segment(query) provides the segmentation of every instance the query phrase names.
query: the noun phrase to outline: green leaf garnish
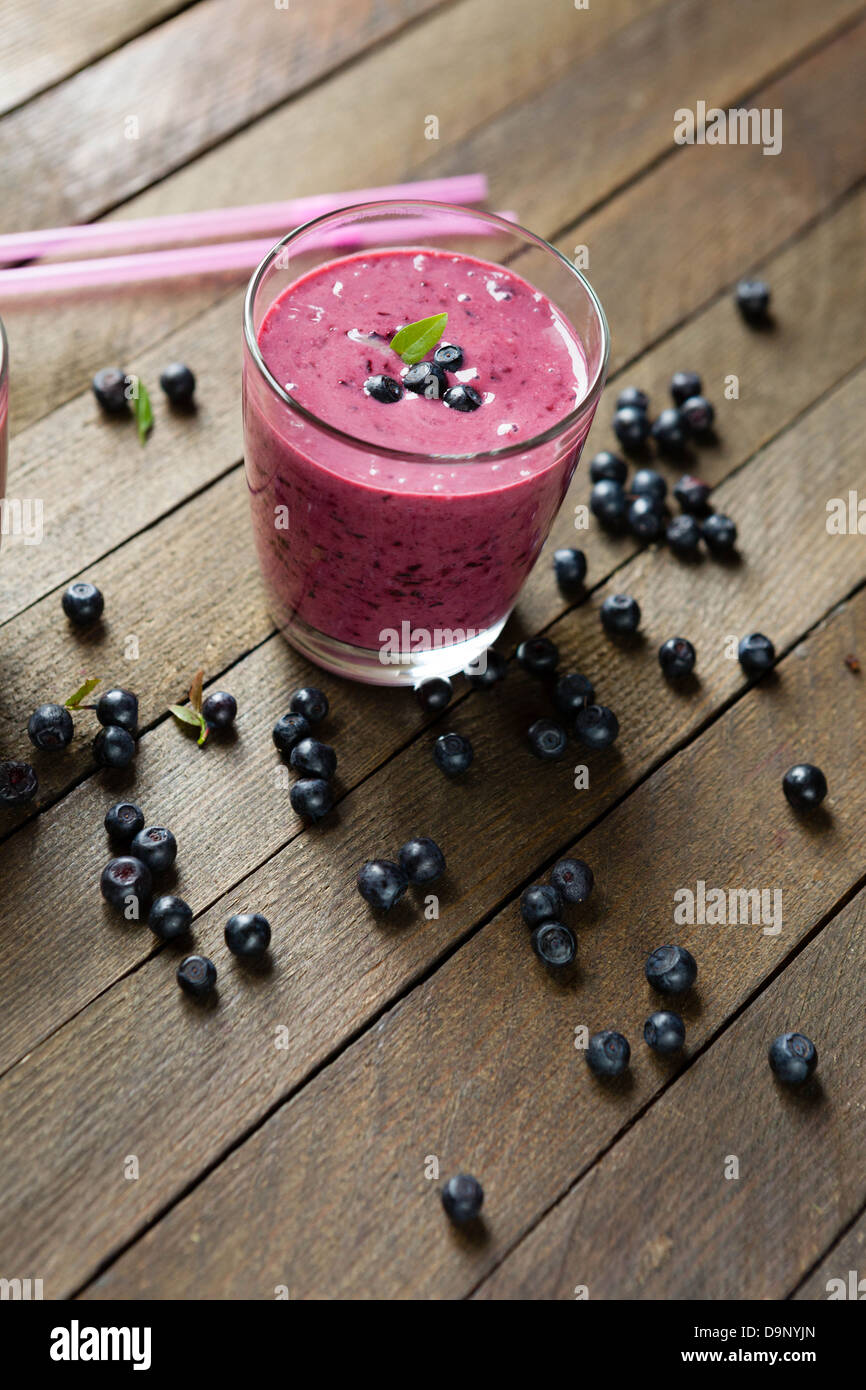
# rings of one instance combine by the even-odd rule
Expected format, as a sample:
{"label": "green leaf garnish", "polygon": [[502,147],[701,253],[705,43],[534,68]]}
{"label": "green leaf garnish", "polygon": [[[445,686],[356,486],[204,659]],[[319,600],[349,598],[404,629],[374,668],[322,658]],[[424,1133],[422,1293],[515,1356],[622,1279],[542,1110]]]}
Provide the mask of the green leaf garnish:
{"label": "green leaf garnish", "polygon": [[443,333],[447,323],[447,312],[443,312],[404,326],[395,334],[390,343],[390,347],[397,353],[407,365],[413,365],[421,361],[428,352],[437,344]]}
{"label": "green leaf garnish", "polygon": [[143,382],[139,379],[136,383],[136,388],[133,394],[133,408],[138,430],[139,439],[142,445],[146,442],[147,435],[153,424],[153,414],[149,395]]}
{"label": "green leaf garnish", "polygon": [[208,726],[201,712],[193,709],[188,706],[169,705],[168,709],[177,719],[186,724],[198,727],[200,731],[198,742],[199,747],[203,745],[208,735]]}
{"label": "green leaf garnish", "polygon": [[65,701],[66,708],[75,709],[80,707],[81,703],[95,688],[100,682],[100,678],[90,678],[85,680],[79,689]]}

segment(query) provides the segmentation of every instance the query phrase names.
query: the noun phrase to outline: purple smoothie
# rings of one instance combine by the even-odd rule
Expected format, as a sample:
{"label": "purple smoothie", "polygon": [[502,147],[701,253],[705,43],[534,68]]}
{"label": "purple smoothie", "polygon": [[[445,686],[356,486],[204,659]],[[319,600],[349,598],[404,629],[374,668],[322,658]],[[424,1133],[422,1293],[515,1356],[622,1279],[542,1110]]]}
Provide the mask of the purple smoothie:
{"label": "purple smoothie", "polygon": [[[574,410],[588,392],[586,356],[576,333],[550,299],[513,272],[472,257],[416,247],[360,253],[331,261],[291,284],[271,305],[258,328],[259,349],[267,369],[293,400],[352,441],[339,437],[292,410],[272,391],[248,355],[245,368],[246,463],[257,545],[270,597],[280,622],[290,630],[297,620],[336,641],[379,652],[388,630],[419,632],[439,646],[501,626],[537,556],[570,481],[590,421],[586,418],[551,441],[499,457],[489,454],[543,434]],[[388,344],[398,327],[446,310],[449,318],[441,342],[461,345],[463,368],[447,380],[471,384],[484,398],[480,408],[465,413],[408,390],[394,403],[382,403],[364,391],[365,380],[380,373],[399,379],[406,368]],[[470,462],[447,457],[481,454]]]}

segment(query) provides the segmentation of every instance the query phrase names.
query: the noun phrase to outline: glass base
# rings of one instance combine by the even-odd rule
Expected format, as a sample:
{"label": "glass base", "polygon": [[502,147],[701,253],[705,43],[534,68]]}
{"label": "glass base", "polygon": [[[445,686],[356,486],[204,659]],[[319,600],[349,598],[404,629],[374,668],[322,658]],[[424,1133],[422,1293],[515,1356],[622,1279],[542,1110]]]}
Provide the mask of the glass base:
{"label": "glass base", "polygon": [[295,617],[282,625],[283,634],[293,647],[305,657],[319,666],[340,676],[369,684],[390,687],[415,687],[434,677],[450,677],[462,671],[492,645],[503,629],[510,614],[506,614],[497,624],[469,640],[424,650],[385,653],[344,643],[312,627]]}

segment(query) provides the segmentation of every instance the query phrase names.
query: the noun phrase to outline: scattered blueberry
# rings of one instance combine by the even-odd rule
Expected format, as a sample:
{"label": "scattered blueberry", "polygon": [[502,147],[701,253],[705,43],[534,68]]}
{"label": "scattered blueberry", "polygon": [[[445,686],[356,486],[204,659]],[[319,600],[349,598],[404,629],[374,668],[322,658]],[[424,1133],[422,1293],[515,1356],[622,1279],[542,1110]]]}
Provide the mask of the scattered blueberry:
{"label": "scattered blueberry", "polygon": [[700,516],[705,514],[711,489],[707,483],[691,475],[684,475],[673,488],[673,494],[683,511],[691,515]]}
{"label": "scattered blueberry", "polygon": [[694,554],[698,549],[702,534],[700,525],[695,517],[684,513],[673,518],[666,528],[666,539],[671,549],[678,554]]}
{"label": "scattered blueberry", "polygon": [[547,921],[554,921],[558,918],[562,904],[560,894],[554,886],[545,884],[535,884],[527,888],[521,897],[520,908],[523,918],[528,926],[535,927]]}
{"label": "scattered blueberry", "polygon": [[561,589],[565,591],[572,591],[580,589],[587,572],[587,564],[585,555],[581,550],[571,547],[557,549],[554,554],[554,567],[557,581]]}
{"label": "scattered blueberry", "polygon": [[94,396],[102,409],[109,414],[119,414],[128,410],[129,400],[127,395],[128,377],[121,369],[115,367],[100,369],[94,376],[91,383]]}
{"label": "scattered blueberry", "polygon": [[522,668],[532,675],[540,677],[551,674],[555,671],[559,658],[558,648],[552,640],[542,635],[522,642],[517,649],[517,659]]}
{"label": "scattered blueberry", "polygon": [[23,762],[7,760],[0,762],[0,805],[5,806],[21,805],[33,799],[38,789],[38,777],[32,766]]}
{"label": "scattered blueberry", "polygon": [[696,652],[694,646],[687,639],[680,637],[672,637],[662,644],[658,653],[658,658],[663,672],[667,677],[675,678],[687,676],[693,671],[696,660]]}
{"label": "scattered blueberry", "polygon": [[424,836],[413,838],[403,845],[398,854],[398,863],[412,884],[424,884],[435,881],[444,874],[446,867],[445,857],[438,845],[429,837]]}
{"label": "scattered blueberry", "polygon": [[685,1041],[685,1026],[681,1017],[676,1013],[669,1011],[656,1011],[646,1021],[644,1027],[644,1038],[649,1047],[663,1055],[675,1053],[682,1049]]}
{"label": "scattered blueberry", "polygon": [[640,607],[634,598],[623,594],[613,594],[607,596],[602,604],[600,611],[601,622],[606,632],[620,635],[634,633],[639,626],[641,615]]}
{"label": "scattered blueberry", "polygon": [[160,375],[159,380],[160,386],[173,405],[189,405],[195,392],[196,380],[192,371],[186,364],[175,362],[168,365]]}
{"label": "scattered blueberry", "polygon": [[738,648],[738,657],[741,665],[746,674],[753,677],[760,676],[772,668],[775,660],[775,650],[773,642],[763,634],[755,632],[747,635],[740,641]]}
{"label": "scattered blueberry", "polygon": [[456,776],[466,771],[472,763],[474,751],[468,738],[452,731],[439,736],[433,746],[433,757],[440,769],[449,775]]}
{"label": "scattered blueberry", "polygon": [[131,853],[147,865],[151,872],[156,873],[166,870],[173,864],[177,853],[176,839],[170,830],[161,826],[151,826],[138,831],[131,843]]}
{"label": "scattered blueberry", "polygon": [[216,967],[209,958],[198,955],[189,955],[178,965],[176,976],[179,984],[185,992],[195,997],[201,997],[210,993],[216,984],[217,974]]}
{"label": "scattered blueberry", "polygon": [[667,484],[665,479],[657,470],[649,468],[641,468],[636,471],[631,482],[630,492],[634,497],[643,496],[648,497],[660,504],[664,502],[667,494]]}
{"label": "scattered blueberry", "polygon": [[695,959],[687,949],[677,945],[665,945],[654,950],[648,957],[645,967],[646,977],[652,987],[661,993],[670,994],[682,993],[693,985],[698,973],[698,968]]}
{"label": "scattered blueberry", "polygon": [[262,956],[269,946],[271,938],[271,929],[267,920],[261,913],[239,913],[231,916],[226,925],[224,934],[227,947],[236,957],[253,958]]}
{"label": "scattered blueberry", "polygon": [[420,362],[409,367],[402,375],[402,381],[405,388],[417,394],[423,394],[429,399],[441,399],[448,388],[447,376],[443,367],[434,363],[426,362]]}
{"label": "scattered blueberry", "polygon": [[393,907],[405,894],[409,881],[406,871],[399,864],[383,859],[365,862],[357,873],[357,889],[367,903],[377,909],[386,911]]}
{"label": "scattered blueberry", "polygon": [[594,688],[590,680],[580,673],[566,673],[558,679],[553,694],[554,704],[560,713],[567,717],[572,717],[586,705],[594,702]]}
{"label": "scattered blueberry", "polygon": [[507,659],[492,646],[483,653],[466,667],[463,674],[474,688],[481,689],[487,689],[505,678],[507,671]]}
{"label": "scattered blueberry", "polygon": [[527,734],[531,750],[541,760],[555,760],[562,757],[567,747],[567,732],[561,725],[549,718],[540,718],[531,725]]}
{"label": "scattered blueberry", "polygon": [[791,1085],[800,1085],[811,1076],[817,1066],[817,1051],[811,1040],[803,1034],[791,1032],[780,1035],[774,1040],[769,1048],[768,1057],[771,1069],[781,1082]]}
{"label": "scattered blueberry", "polygon": [[619,724],[616,716],[610,708],[596,704],[589,704],[579,711],[575,719],[573,732],[578,741],[588,748],[603,749],[613,744],[619,734]]}
{"label": "scattered blueberry", "polygon": [[664,527],[664,513],[662,508],[653,498],[638,495],[628,506],[627,518],[629,528],[636,537],[644,541],[654,541],[662,534]]}
{"label": "scattered blueberry", "polygon": [[707,517],[703,524],[702,531],[705,542],[713,554],[724,554],[732,552],[735,546],[737,537],[737,529],[735,523],[727,516],[716,513]]}
{"label": "scattered blueberry", "polygon": [[590,1037],[586,1051],[586,1061],[593,1074],[599,1077],[615,1077],[624,1072],[629,1065],[630,1055],[630,1046],[624,1035],[612,1030],[604,1030]]}
{"label": "scattered blueberry", "polygon": [[312,687],[304,687],[294,693],[290,701],[290,711],[296,714],[301,714],[312,724],[320,722],[329,714],[329,702],[326,695],[319,689]]}
{"label": "scattered blueberry", "polygon": [[617,396],[616,401],[617,410],[628,408],[633,408],[646,413],[650,404],[647,394],[639,388],[631,386],[621,390]]}
{"label": "scattered blueberry", "polygon": [[382,374],[376,374],[368,378],[364,384],[364,392],[376,400],[383,403],[394,403],[402,398],[403,392],[402,384],[393,377]]}
{"label": "scattered blueberry", "polygon": [[62,599],[62,607],[67,617],[74,625],[83,627],[91,625],[100,618],[104,609],[104,598],[100,590],[94,585],[86,581],[75,581],[65,589]]}
{"label": "scattered blueberry", "polygon": [[545,921],[534,928],[531,938],[532,947],[539,959],[547,966],[557,968],[571,965],[576,958],[577,952],[577,943],[573,932],[565,925],[556,921]]}
{"label": "scattered blueberry", "polygon": [[689,398],[700,395],[702,391],[702,383],[698,374],[693,371],[678,371],[672,377],[670,383],[670,393],[675,405],[680,406]]}
{"label": "scattered blueberry", "polygon": [[333,793],[328,781],[318,778],[303,778],[294,783],[290,790],[290,802],[296,813],[313,821],[321,820],[333,808]]}
{"label": "scattered blueberry", "polygon": [[100,766],[117,769],[126,768],[135,757],[135,740],[129,732],[119,726],[110,726],[101,729],[94,739],[92,747],[95,759]]}
{"label": "scattered blueberry", "polygon": [[433,677],[420,684],[415,690],[416,697],[423,710],[427,713],[436,713],[446,708],[452,698],[453,688],[450,680],[443,677]]}
{"label": "scattered blueberry", "polygon": [[661,412],[652,425],[652,436],[661,452],[673,455],[678,455],[682,452],[686,444],[688,436],[688,427],[681,414],[677,408],[667,408]]}
{"label": "scattered blueberry", "polygon": [[182,899],[176,895],[166,894],[159,897],[152,903],[148,917],[148,924],[157,937],[166,941],[176,939],[189,931],[193,918],[192,908]]}
{"label": "scattered blueberry", "polygon": [[133,734],[137,731],[138,719],[138,699],[134,693],[120,688],[114,688],[105,692],[99,697],[96,707],[96,717],[103,727],[118,726]]}
{"label": "scattered blueberry", "polygon": [[100,885],[102,895],[112,906],[125,907],[129,899],[134,899],[138,903],[145,903],[150,897],[152,879],[150,868],[137,857],[126,855],[111,859],[102,871]]}
{"label": "scattered blueberry", "polygon": [[750,323],[758,323],[765,320],[770,302],[770,290],[767,284],[759,279],[747,279],[740,282],[736,288],[736,303],[745,320]]}
{"label": "scattered blueberry", "polygon": [[127,802],[120,802],[111,807],[106,814],[104,820],[105,828],[111,838],[120,843],[129,844],[136,834],[145,827],[145,820],[144,815],[140,808],[133,803]]}
{"label": "scattered blueberry", "polygon": [[304,715],[296,713],[288,713],[280,717],[273,728],[272,734],[273,741],[278,750],[284,754],[290,753],[296,744],[307,737],[311,731],[311,725]]}
{"label": "scattered blueberry", "polygon": [[44,751],[49,751],[65,749],[72,740],[74,729],[73,719],[68,710],[61,705],[46,703],[36,708],[29,719],[27,729],[29,739],[34,746]]}
{"label": "scattered blueberry", "polygon": [[337,764],[337,756],[333,747],[313,737],[306,737],[297,742],[291,750],[290,761],[292,768],[310,777],[329,779],[333,777]]}
{"label": "scattered blueberry", "polygon": [[712,429],[715,417],[715,410],[711,403],[704,397],[700,395],[690,396],[679,408],[681,416],[685,421],[690,431],[697,436],[704,436],[709,434]]}
{"label": "scattered blueberry", "polygon": [[614,530],[623,529],[626,523],[628,506],[626,495],[622,485],[612,478],[604,478],[593,485],[590,495],[590,510],[607,529]]}
{"label": "scattered blueberry", "polygon": [[433,361],[435,365],[452,372],[456,372],[462,368],[464,358],[463,349],[456,344],[442,344],[434,350]]}
{"label": "scattered blueberry", "polygon": [[209,728],[213,730],[224,731],[234,723],[237,713],[237,703],[235,697],[226,691],[215,691],[208,694],[202,702],[202,714]]}
{"label": "scattered blueberry", "polygon": [[574,904],[583,903],[590,897],[594,884],[594,875],[588,864],[579,859],[563,858],[555,864],[550,876],[552,884],[567,903]]}
{"label": "scattered blueberry", "polygon": [[467,384],[460,383],[451,387],[444,393],[443,400],[446,406],[461,412],[473,411],[483,404],[483,398],[476,389]]}
{"label": "scattered blueberry", "polygon": [[641,449],[649,436],[650,428],[649,420],[645,410],[630,406],[626,406],[615,411],[612,423],[614,432],[620,444],[628,451],[633,451]]}
{"label": "scattered blueberry", "polygon": [[459,1174],[446,1182],[441,1190],[441,1199],[443,1207],[450,1220],[456,1224],[461,1225],[474,1220],[479,1216],[483,1204],[484,1196],[483,1188],[475,1177],[465,1174]]}
{"label": "scattered blueberry", "polygon": [[597,453],[591,460],[589,466],[590,481],[594,484],[604,480],[613,480],[622,486],[625,482],[627,477],[627,465],[622,458],[610,451],[604,451]]}
{"label": "scattered blueberry", "polygon": [[810,810],[816,808],[826,797],[828,788],[826,778],[822,770],[813,764],[796,764],[784,774],[782,786],[787,800],[796,810]]}

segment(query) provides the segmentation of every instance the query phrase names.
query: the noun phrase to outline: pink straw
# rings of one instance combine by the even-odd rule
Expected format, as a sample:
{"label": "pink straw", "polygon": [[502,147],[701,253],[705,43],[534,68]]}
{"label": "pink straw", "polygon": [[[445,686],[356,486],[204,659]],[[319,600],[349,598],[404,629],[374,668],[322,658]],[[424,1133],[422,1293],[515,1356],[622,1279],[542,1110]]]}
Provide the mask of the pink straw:
{"label": "pink straw", "polygon": [[[123,285],[131,283],[254,269],[274,245],[273,238],[235,242],[228,242],[103,258],[43,264],[0,270],[0,301],[34,295]],[[388,242],[421,244],[424,239],[468,234],[464,219],[445,215],[428,217],[394,218],[376,223],[360,223],[311,236],[305,244],[305,250],[315,246],[351,251]],[[472,235],[491,235],[497,230],[482,220],[470,230]],[[503,220],[517,221],[514,211],[498,213]]]}
{"label": "pink straw", "polygon": [[179,241],[203,241],[220,237],[248,237],[260,233],[282,234],[312,218],[358,203],[411,198],[464,205],[485,200],[488,192],[486,176],[472,174],[334,194],[313,195],[287,201],[112,222],[106,222],[0,235],[0,265],[54,254],[74,254],[127,246],[157,246]]}

